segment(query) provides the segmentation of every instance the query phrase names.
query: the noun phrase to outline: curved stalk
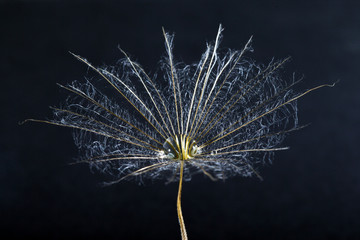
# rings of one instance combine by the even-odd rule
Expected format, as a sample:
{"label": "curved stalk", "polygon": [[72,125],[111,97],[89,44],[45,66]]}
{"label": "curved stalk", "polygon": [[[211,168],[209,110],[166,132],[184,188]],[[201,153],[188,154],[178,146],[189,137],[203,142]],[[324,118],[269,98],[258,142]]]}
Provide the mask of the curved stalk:
{"label": "curved stalk", "polygon": [[182,186],[183,176],[184,162],[185,161],[181,160],[180,171],[180,177],[178,190],[177,203],[177,211],[179,223],[180,227],[181,235],[182,240],[188,240],[187,234],[183,217],[182,213],[181,204],[181,198]]}

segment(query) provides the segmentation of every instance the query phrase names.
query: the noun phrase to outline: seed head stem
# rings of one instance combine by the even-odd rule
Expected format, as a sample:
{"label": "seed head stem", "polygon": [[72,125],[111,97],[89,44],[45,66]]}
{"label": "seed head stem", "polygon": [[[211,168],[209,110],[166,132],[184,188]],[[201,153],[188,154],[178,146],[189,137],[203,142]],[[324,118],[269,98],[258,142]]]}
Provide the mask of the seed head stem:
{"label": "seed head stem", "polygon": [[181,198],[182,186],[183,176],[184,162],[185,161],[181,160],[180,171],[180,175],[178,191],[177,202],[177,211],[180,228],[182,240],[188,240],[187,234],[183,217],[182,213],[181,204]]}

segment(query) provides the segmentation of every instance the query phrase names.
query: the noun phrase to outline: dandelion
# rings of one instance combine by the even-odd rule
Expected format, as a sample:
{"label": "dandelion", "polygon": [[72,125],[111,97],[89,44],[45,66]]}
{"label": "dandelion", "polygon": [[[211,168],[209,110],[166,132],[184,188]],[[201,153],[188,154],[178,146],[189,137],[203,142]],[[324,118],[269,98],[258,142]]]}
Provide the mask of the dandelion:
{"label": "dandelion", "polygon": [[[248,177],[254,175],[261,177],[257,171],[258,166],[272,159],[274,152],[288,148],[279,146],[289,132],[299,129],[297,114],[297,99],[314,90],[328,85],[322,85],[298,94],[292,89],[297,82],[293,77],[289,82],[280,78],[279,71],[289,58],[278,61],[272,60],[268,65],[261,65],[246,57],[245,53],[252,51],[250,38],[241,51],[227,50],[219,50],[223,29],[220,25],[214,42],[208,45],[198,64],[186,65],[175,60],[172,53],[174,35],[167,33],[163,30],[165,41],[166,56],[161,62],[161,73],[151,78],[138,63],[134,61],[122,50],[124,56],[115,67],[96,67],[80,56],[72,54],[79,60],[95,71],[102,81],[74,82],[66,86],[58,85],[71,94],[62,108],[53,108],[54,120],[43,120],[27,119],[32,121],[73,128],[75,143],[83,153],[79,162],[86,163],[104,173],[110,174],[114,180],[105,184],[113,184],[132,177],[141,183],[145,179],[165,179],[169,182],[178,181],[177,211],[182,240],[188,240],[181,208],[182,181],[189,181],[194,174],[202,173],[212,180],[223,179],[236,175]],[[111,99],[104,91],[112,91],[117,94]],[[110,87],[101,91],[99,85],[105,83]]]}

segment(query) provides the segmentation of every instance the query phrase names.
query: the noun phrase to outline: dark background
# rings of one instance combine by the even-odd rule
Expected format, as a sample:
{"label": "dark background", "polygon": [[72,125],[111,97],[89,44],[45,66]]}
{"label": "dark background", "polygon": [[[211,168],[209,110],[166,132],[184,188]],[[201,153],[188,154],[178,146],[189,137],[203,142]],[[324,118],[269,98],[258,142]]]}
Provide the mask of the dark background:
{"label": "dark background", "polygon": [[261,62],[269,62],[272,57],[279,58],[291,56],[292,60],[286,67],[288,78],[293,72],[305,77],[299,88],[303,89],[340,80],[336,87],[321,89],[306,96],[299,101],[299,115],[301,124],[312,123],[305,129],[291,134],[284,143],[290,150],[276,153],[274,164],[261,167],[263,182],[257,179],[236,177],[223,182],[213,182],[202,176],[197,176],[190,182],[185,182],[183,190],[183,211],[189,239],[360,239],[360,158],[358,148],[360,141],[360,13],[360,1],[185,1],[181,3],[168,1],[30,1],[0,1],[1,138],[0,142],[0,232],[14,238],[35,237],[39,239],[101,239],[180,239],[176,210],[177,183],[166,185],[162,182],[140,186],[133,182],[124,182],[104,189],[98,185],[107,178],[97,173],[91,173],[86,165],[68,165],[77,155],[70,130],[43,124],[31,123],[19,126],[18,122],[28,118],[42,119],[51,117],[49,106],[58,106],[66,97],[66,92],[59,90],[56,83],[65,84],[89,74],[88,69],[67,52],[72,51],[90,60],[94,65],[113,64],[123,55],[117,50],[118,44],[142,64],[148,72],[154,73],[159,59],[165,53],[161,26],[176,33],[174,53],[177,59],[190,63],[196,62],[205,48],[205,42],[214,40],[219,23],[225,27],[222,48],[241,49],[252,34],[255,52],[247,55]]}

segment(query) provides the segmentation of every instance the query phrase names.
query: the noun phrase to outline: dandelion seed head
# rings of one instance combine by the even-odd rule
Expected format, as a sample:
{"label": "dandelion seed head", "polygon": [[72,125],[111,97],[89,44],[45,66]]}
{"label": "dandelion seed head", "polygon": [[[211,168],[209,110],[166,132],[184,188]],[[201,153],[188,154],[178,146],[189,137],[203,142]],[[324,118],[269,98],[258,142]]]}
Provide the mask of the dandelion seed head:
{"label": "dandelion seed head", "polygon": [[[179,180],[180,162],[184,162],[184,180],[190,180],[194,174],[202,173],[214,179],[225,179],[234,175],[247,176],[258,175],[257,170],[258,166],[267,162],[271,162],[275,151],[284,150],[281,144],[288,133],[298,127],[297,105],[296,100],[299,95],[292,88],[297,83],[295,77],[285,81],[280,74],[283,65],[288,59],[272,60],[266,65],[257,63],[246,55],[253,50],[251,46],[251,38],[240,51],[219,49],[223,30],[220,26],[214,42],[208,44],[198,63],[189,65],[177,61],[172,54],[174,35],[164,32],[166,55],[160,62],[160,71],[153,76],[149,76],[139,63],[135,62],[122,50],[125,57],[117,62],[117,66],[95,67],[86,59],[73,55],[94,70],[95,74],[102,81],[76,81],[64,87],[71,94],[62,108],[54,108],[54,119],[51,123],[74,128],[74,140],[81,153],[80,162],[88,162],[90,167],[112,176],[116,181],[125,177],[132,177],[140,181],[147,178],[156,179]],[[104,86],[110,86],[112,90],[105,93]]]}
{"label": "dandelion seed head", "polygon": [[104,185],[117,183],[124,179],[134,179],[140,183],[147,179],[166,179],[168,183],[178,179],[177,212],[182,240],[188,240],[181,208],[182,182],[191,180],[192,175],[201,173],[212,180],[225,179],[236,175],[247,177],[255,175],[261,179],[257,167],[267,163],[271,163],[275,152],[289,148],[281,146],[287,134],[302,127],[298,127],[297,100],[311,91],[327,86],[331,88],[335,85],[324,84],[299,93],[295,93],[293,86],[299,82],[295,77],[284,79],[281,73],[282,67],[289,58],[281,60],[272,60],[267,64],[260,64],[248,57],[248,52],[252,51],[251,38],[240,51],[219,49],[223,29],[220,25],[214,41],[206,44],[206,49],[198,63],[189,65],[177,61],[172,54],[174,35],[167,33],[163,30],[165,42],[166,56],[160,61],[161,71],[153,76],[149,76],[140,65],[129,57],[126,52],[120,49],[124,56],[115,66],[95,67],[83,57],[73,54],[79,60],[87,65],[99,79],[90,78],[83,81],[75,81],[65,86],[58,85],[70,93],[62,107],[53,108],[54,120],[44,120],[28,119],[24,121],[40,122],[59,126],[72,128],[75,142],[80,152],[79,163],[88,163],[91,168],[112,176],[112,180]]}

